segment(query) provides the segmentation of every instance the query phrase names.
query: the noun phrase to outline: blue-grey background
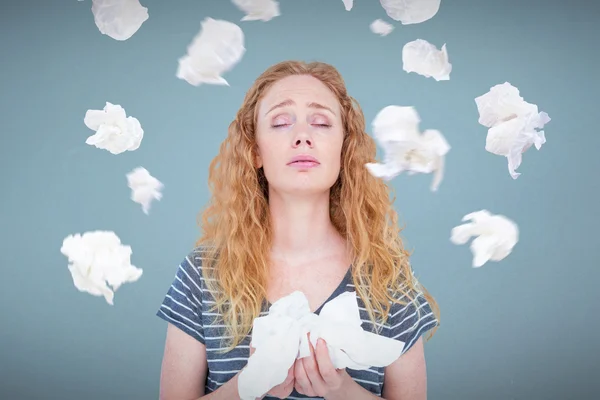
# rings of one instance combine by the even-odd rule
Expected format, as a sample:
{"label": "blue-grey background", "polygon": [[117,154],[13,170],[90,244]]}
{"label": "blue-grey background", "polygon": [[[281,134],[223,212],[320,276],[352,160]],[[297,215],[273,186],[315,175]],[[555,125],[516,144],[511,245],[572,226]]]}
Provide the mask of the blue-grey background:
{"label": "blue-grey background", "polygon": [[[403,26],[387,17],[377,1],[357,0],[349,13],[340,0],[281,0],[281,16],[268,22],[239,22],[246,35],[247,53],[234,70],[225,75],[231,86],[192,86],[174,76],[178,62],[206,16],[237,22],[244,15],[227,0],[142,1],[151,16],[130,40],[119,42],[99,33],[91,15],[91,2],[34,0],[25,2],[3,2],[0,11],[0,117],[1,236],[0,269],[0,399],[157,399],[166,324],[154,315],[174,276],[177,266],[200,235],[195,218],[208,199],[207,170],[249,85],[267,66],[285,59],[321,60],[337,65],[364,110],[368,126],[379,109],[391,104],[414,105],[422,118],[422,128],[440,129],[453,147],[447,157],[447,173],[438,193],[429,192],[431,175],[402,176],[393,181],[409,247],[414,249],[414,269],[441,305],[442,324],[435,337],[426,344],[430,399],[593,399],[600,388],[598,330],[600,264],[597,214],[600,137],[597,132],[600,54],[598,48],[600,8],[589,1],[520,0],[492,1],[444,0],[437,16],[423,24]],[[537,104],[553,118],[545,129],[548,141],[539,152],[532,148],[525,155],[517,181],[509,177],[506,159],[484,151],[486,128],[478,124],[474,98],[506,80],[519,88],[526,101]],[[116,291],[115,305],[76,290],[60,248],[65,235],[97,229],[114,230],[133,250],[132,263],[144,269],[143,278]],[[466,213],[484,208],[510,217],[520,224],[521,240],[506,260],[472,269],[470,248],[449,243],[450,231]],[[92,133],[82,122],[87,109],[102,109],[106,101],[122,105],[128,114],[139,119],[146,133],[138,151],[114,155],[84,143]],[[423,38],[439,47],[446,42],[453,68],[450,81],[440,82],[402,71],[401,48],[407,41]],[[164,197],[146,216],[130,197],[124,174],[141,165],[165,184]],[[370,33],[369,24],[378,17],[394,23],[396,29],[386,38]]]}

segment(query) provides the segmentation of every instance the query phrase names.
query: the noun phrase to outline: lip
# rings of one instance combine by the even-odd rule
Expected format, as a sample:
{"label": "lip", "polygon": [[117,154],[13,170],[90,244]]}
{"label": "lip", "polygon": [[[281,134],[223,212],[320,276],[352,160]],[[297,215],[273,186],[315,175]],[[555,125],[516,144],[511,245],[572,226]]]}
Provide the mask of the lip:
{"label": "lip", "polygon": [[289,161],[287,165],[309,166],[315,166],[320,164],[318,160],[314,157],[309,155],[304,154],[302,155],[298,155],[294,157]]}

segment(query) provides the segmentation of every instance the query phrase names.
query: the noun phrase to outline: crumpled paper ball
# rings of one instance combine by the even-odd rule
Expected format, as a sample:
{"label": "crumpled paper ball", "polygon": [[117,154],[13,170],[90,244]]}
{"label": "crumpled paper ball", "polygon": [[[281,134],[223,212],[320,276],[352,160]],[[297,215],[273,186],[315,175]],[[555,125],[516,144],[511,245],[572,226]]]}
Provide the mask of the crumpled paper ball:
{"label": "crumpled paper ball", "polygon": [[154,177],[143,167],[136,168],[126,175],[128,185],[131,190],[131,200],[141,205],[144,213],[149,214],[150,207],[153,200],[162,200],[162,190],[164,186],[159,180]]}
{"label": "crumpled paper ball", "polygon": [[451,242],[458,245],[466,244],[473,237],[475,237],[470,246],[473,256],[473,267],[477,268],[482,266],[489,261],[500,261],[509,255],[519,239],[519,230],[517,224],[503,215],[494,215],[485,209],[464,215],[462,222],[471,221],[453,228],[451,234]]}
{"label": "crumpled paper ball", "polygon": [[515,170],[521,165],[523,154],[533,145],[538,151],[546,141],[545,133],[542,129],[551,120],[547,113],[538,111],[537,105],[526,102],[520,95],[519,90],[508,82],[493,86],[489,92],[476,98],[475,101],[479,114],[478,122],[482,125],[488,127],[485,150],[493,154],[507,157],[509,173],[513,179],[517,179],[521,174]]}
{"label": "crumpled paper ball", "polygon": [[375,19],[370,25],[370,29],[372,32],[381,36],[386,36],[392,32],[394,28],[391,24],[381,19]]}
{"label": "crumpled paper ball", "polygon": [[372,124],[373,134],[377,141],[384,150],[384,163],[367,163],[365,166],[372,175],[382,179],[388,181],[406,171],[410,176],[417,173],[434,174],[431,186],[431,191],[437,191],[443,179],[445,156],[451,148],[441,132],[437,130],[425,130],[422,134],[419,128],[420,118],[415,109],[411,107],[392,105],[384,108],[377,114]]}
{"label": "crumpled paper ball", "polygon": [[417,39],[404,45],[402,52],[403,70],[409,73],[413,72],[426,77],[433,77],[436,81],[449,80],[452,66],[449,60],[445,43],[439,50],[432,44],[422,39]]}
{"label": "crumpled paper ball", "polygon": [[265,22],[269,21],[274,18],[280,15],[279,3],[274,0],[232,0],[233,4],[246,14],[240,21],[255,21],[259,20]]}
{"label": "crumpled paper ball", "polygon": [[121,244],[120,238],[112,231],[97,230],[68,236],[64,239],[60,252],[68,258],[69,263],[68,268],[72,275],[73,283],[78,290],[96,296],[103,296],[108,304],[113,305],[114,293],[124,283],[137,281],[141,277],[143,270],[132,265],[130,259],[132,252],[131,247]]}
{"label": "crumpled paper ball", "polygon": [[404,25],[422,23],[434,17],[439,10],[441,0],[380,0],[380,4],[384,9],[389,17],[397,21],[399,21]]}
{"label": "crumpled paper ball", "polygon": [[140,4],[140,0],[92,0],[92,11],[95,23],[101,33],[106,35],[116,40],[123,41],[128,39],[134,35],[140,28],[143,23],[149,18],[148,9]]}
{"label": "crumpled paper ball", "polygon": [[97,132],[86,139],[86,144],[95,146],[97,148],[106,150],[115,155],[128,151],[133,151],[138,149],[143,138],[144,132],[138,120],[131,116],[127,117],[125,111],[120,105],[114,105],[107,101],[103,110],[88,110],[85,115],[84,120],[85,125],[92,130]]}
{"label": "crumpled paper ball", "polygon": [[233,68],[242,58],[245,52],[243,30],[237,25],[228,21],[205,18],[201,24],[201,29],[187,48],[187,54],[180,59],[176,76],[192,85],[197,86],[201,84],[229,85],[222,75]]}

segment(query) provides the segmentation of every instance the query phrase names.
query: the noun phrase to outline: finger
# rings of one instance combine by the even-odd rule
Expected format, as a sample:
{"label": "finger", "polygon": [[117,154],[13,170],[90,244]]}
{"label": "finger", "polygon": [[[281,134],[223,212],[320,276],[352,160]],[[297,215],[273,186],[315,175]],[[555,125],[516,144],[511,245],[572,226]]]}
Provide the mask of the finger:
{"label": "finger", "polygon": [[285,393],[285,397],[289,396],[293,390],[295,385],[295,379],[292,375],[292,379],[284,386],[283,390]]}
{"label": "finger", "polygon": [[317,366],[321,377],[325,383],[325,384],[330,386],[336,384],[339,377],[339,373],[335,368],[331,360],[325,341],[321,339],[318,339],[317,344],[315,351],[315,357]]}
{"label": "finger", "polygon": [[293,384],[294,378],[294,365],[293,365],[289,368],[288,373],[288,374],[285,380],[282,384],[283,385],[288,385],[291,381]]}
{"label": "finger", "polygon": [[307,391],[310,389],[310,382],[302,364],[302,359],[295,361],[294,367],[295,387],[297,387],[302,394],[308,395]]}
{"label": "finger", "polygon": [[293,373],[290,378],[290,376],[282,383],[278,385],[271,389],[268,393],[271,396],[281,399],[287,398],[294,389],[295,381]]}
{"label": "finger", "polygon": [[291,382],[284,386],[283,384],[276,386],[273,390],[268,393],[269,395],[277,398],[282,399],[288,398],[288,397],[292,392],[294,388],[294,381],[292,380]]}
{"label": "finger", "polygon": [[304,367],[302,359],[295,361],[294,378],[295,376],[295,386],[298,392],[307,396],[315,396],[314,392],[313,392],[311,384]]}
{"label": "finger", "polygon": [[326,388],[326,384],[321,376],[316,360],[314,351],[311,347],[311,355],[303,359],[302,360],[305,372],[310,382],[312,388],[318,393],[323,393]]}
{"label": "finger", "polygon": [[293,365],[288,369],[288,374],[283,382],[275,386],[269,393],[270,394],[275,395],[275,394],[280,392],[284,389],[289,387],[291,385],[293,386],[295,380],[294,377],[294,365]]}

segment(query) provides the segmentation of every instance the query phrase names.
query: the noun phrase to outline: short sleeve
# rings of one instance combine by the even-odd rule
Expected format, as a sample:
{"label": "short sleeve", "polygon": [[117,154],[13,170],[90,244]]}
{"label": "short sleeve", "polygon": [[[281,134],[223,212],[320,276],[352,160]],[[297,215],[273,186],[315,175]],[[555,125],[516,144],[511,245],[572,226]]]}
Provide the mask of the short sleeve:
{"label": "short sleeve", "polygon": [[413,290],[410,294],[410,298],[405,294],[401,299],[404,304],[400,303],[394,303],[391,308],[388,321],[390,337],[397,340],[404,342],[403,354],[413,346],[422,335],[439,325],[439,322],[432,309],[422,292]]}
{"label": "short sleeve", "polygon": [[202,319],[202,301],[203,295],[201,272],[201,258],[197,253],[193,252],[184,259],[178,267],[173,281],[156,315],[166,321],[172,324],[204,344],[205,343]]}

